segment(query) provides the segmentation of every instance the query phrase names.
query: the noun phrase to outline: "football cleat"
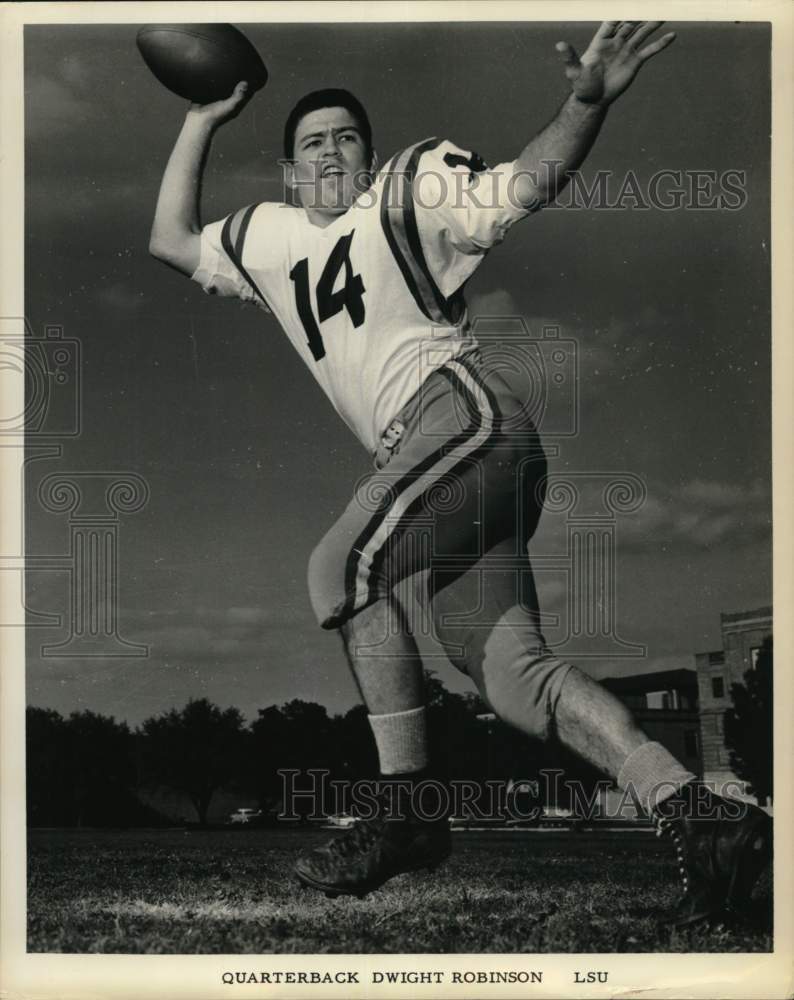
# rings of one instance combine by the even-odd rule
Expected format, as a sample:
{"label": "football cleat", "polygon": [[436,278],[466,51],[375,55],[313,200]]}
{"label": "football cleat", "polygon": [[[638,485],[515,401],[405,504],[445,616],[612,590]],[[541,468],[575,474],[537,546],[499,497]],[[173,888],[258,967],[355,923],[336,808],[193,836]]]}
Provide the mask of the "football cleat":
{"label": "football cleat", "polygon": [[449,856],[451,849],[450,829],[446,821],[431,823],[413,819],[403,820],[378,818],[359,822],[349,830],[299,859],[294,870],[301,884],[324,892],[331,899],[343,894],[363,897],[397,875],[422,869],[433,870]]}
{"label": "football cleat", "polygon": [[745,913],[756,883],[772,857],[772,823],[770,817],[756,806],[717,796],[692,782],[678,793],[660,803],[654,816],[658,836],[669,836],[676,848],[682,891],[672,922],[675,927],[684,928],[695,924],[729,922]]}

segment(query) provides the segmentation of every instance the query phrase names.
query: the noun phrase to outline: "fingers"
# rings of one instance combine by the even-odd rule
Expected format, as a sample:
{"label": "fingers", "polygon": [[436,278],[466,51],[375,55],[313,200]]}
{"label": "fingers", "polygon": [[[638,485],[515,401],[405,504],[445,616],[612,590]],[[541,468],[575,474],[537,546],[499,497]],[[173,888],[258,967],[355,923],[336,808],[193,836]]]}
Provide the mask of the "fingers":
{"label": "fingers", "polygon": [[621,21],[604,21],[600,26],[593,40],[615,39],[624,42],[630,40],[631,47],[636,47],[661,26],[665,22]]}
{"label": "fingers", "polygon": [[611,38],[614,34],[618,27],[623,22],[617,21],[604,21],[600,26],[594,37],[597,40]]}
{"label": "fingers", "polygon": [[620,26],[615,33],[615,38],[624,41],[632,35],[643,22],[626,21],[621,23]]}
{"label": "fingers", "polygon": [[664,22],[660,21],[656,22],[641,22],[639,27],[631,37],[630,43],[631,47],[636,48],[647,38],[661,26]]}
{"label": "fingers", "polygon": [[235,87],[230,97],[220,104],[229,111],[236,113],[240,111],[250,99],[252,95],[247,81],[240,81]]}
{"label": "fingers", "polygon": [[568,42],[560,41],[555,46],[556,51],[560,54],[563,62],[568,69],[575,69],[579,67],[580,63],[579,58],[575,50]]}
{"label": "fingers", "polygon": [[639,60],[643,62],[655,55],[671,44],[674,40],[676,36],[676,32],[669,32],[656,41],[646,46],[637,53]]}

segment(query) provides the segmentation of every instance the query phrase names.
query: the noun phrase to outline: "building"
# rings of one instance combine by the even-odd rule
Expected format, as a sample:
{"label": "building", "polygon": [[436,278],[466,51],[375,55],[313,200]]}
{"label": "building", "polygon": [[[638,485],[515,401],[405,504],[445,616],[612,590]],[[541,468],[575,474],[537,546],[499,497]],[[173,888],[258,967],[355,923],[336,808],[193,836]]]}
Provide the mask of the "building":
{"label": "building", "polygon": [[[695,669],[678,669],[604,679],[600,682],[629,708],[640,726],[651,739],[660,743],[694,774],[719,786],[728,780],[737,783],[728,793],[733,797],[739,795],[743,784],[731,770],[729,754],[724,741],[723,721],[725,713],[731,706],[731,684],[743,682],[745,673],[754,667],[764,641],[772,636],[772,608],[764,607],[751,611],[721,614],[722,650],[695,654]],[[641,816],[617,790],[610,790],[601,798],[602,814],[630,819]],[[478,717],[489,721],[495,718],[491,713]]]}
{"label": "building", "polygon": [[739,780],[730,768],[730,758],[724,739],[724,714],[731,705],[730,689],[732,684],[743,682],[744,674],[754,667],[763,641],[772,636],[772,607],[765,607],[745,612],[721,614],[722,649],[695,654],[699,694],[701,742],[705,780],[720,783]]}
{"label": "building", "polygon": [[687,669],[677,669],[652,673],[603,679],[601,683],[621,700],[633,713],[638,723],[651,739],[662,744],[693,773],[701,775],[703,771],[698,698],[699,689],[697,672]]}

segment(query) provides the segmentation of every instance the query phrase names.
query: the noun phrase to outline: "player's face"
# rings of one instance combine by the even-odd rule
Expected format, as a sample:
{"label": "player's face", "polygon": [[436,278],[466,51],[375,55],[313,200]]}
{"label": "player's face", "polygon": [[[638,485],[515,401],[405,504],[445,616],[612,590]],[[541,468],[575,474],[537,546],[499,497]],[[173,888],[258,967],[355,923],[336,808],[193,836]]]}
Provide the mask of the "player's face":
{"label": "player's face", "polygon": [[345,107],[319,109],[306,114],[299,122],[295,134],[292,172],[292,184],[303,206],[320,214],[333,216],[345,212],[360,193],[368,187],[369,154],[354,116]]}

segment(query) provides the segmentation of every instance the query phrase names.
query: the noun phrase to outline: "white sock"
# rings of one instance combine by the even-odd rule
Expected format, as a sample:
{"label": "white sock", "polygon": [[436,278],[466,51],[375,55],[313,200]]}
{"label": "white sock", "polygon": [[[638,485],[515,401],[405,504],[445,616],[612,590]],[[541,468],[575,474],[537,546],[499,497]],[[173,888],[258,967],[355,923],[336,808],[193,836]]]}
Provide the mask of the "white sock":
{"label": "white sock", "polygon": [[377,747],[381,773],[385,775],[419,772],[428,765],[428,757],[426,727],[426,711],[424,705],[420,707],[396,713],[379,715],[369,715],[369,722],[373,731]]}
{"label": "white sock", "polygon": [[683,785],[696,779],[696,775],[686,769],[658,742],[649,741],[636,749],[626,758],[620,770],[617,780],[618,785],[625,790],[629,788],[633,789],[646,813],[650,816],[658,804],[679,791]]}

